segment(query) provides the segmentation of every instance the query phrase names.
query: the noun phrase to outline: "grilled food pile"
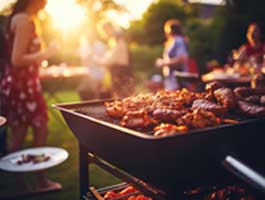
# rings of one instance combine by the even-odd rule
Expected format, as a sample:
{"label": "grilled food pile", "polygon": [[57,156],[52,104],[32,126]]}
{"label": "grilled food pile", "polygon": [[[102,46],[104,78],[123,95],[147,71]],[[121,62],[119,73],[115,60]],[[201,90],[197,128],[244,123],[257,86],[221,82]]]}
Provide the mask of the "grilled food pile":
{"label": "grilled food pile", "polygon": [[154,94],[153,93],[143,94],[127,98],[122,100],[110,102],[105,102],[105,106],[107,114],[114,118],[120,119],[120,125],[126,127],[134,129],[143,129],[152,127],[154,131],[154,136],[165,136],[180,133],[184,133],[192,129],[215,126],[221,123],[237,123],[237,121],[224,118],[230,113],[239,111],[242,116],[251,117],[261,117],[265,116],[265,75],[259,75],[252,81],[252,87],[240,87],[233,90],[225,86],[218,82],[212,82],[207,84],[205,88],[205,92],[197,93],[183,89],[175,91],[160,91]]}

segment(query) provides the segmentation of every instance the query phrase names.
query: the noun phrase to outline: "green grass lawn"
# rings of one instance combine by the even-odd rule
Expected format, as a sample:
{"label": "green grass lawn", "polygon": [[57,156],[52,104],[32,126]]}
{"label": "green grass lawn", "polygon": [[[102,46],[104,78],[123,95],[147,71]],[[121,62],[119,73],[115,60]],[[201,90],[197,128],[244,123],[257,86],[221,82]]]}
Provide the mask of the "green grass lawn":
{"label": "green grass lawn", "polygon": [[[60,165],[48,170],[48,174],[50,178],[63,184],[63,189],[61,192],[46,194],[40,196],[36,196],[28,199],[45,200],[75,200],[79,199],[79,187],[78,164],[78,147],[77,142],[70,130],[64,122],[59,112],[54,110],[53,108],[50,108],[49,113],[49,131],[48,146],[52,146],[65,148],[69,153],[69,157],[67,161]],[[9,173],[0,171],[0,200],[3,195],[11,194],[14,195],[22,191],[17,182],[13,173]],[[119,180],[115,178],[106,172],[97,167],[93,165],[89,168],[91,176],[90,179],[91,183],[96,187],[101,187],[117,183]],[[79,97],[75,91],[59,92],[58,97],[64,102],[68,102],[79,101]],[[32,134],[30,130],[25,143],[25,148],[31,146]],[[25,174],[26,179],[32,184],[34,184],[34,174]],[[46,93],[45,95],[49,106],[56,102],[48,97]]]}

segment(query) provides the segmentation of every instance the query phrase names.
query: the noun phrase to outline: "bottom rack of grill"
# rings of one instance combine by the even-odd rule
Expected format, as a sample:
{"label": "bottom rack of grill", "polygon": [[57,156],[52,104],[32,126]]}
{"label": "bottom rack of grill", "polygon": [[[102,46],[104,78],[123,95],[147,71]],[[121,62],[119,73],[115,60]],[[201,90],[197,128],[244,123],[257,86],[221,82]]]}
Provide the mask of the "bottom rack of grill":
{"label": "bottom rack of grill", "polygon": [[[216,187],[217,186],[210,187],[204,187],[198,188],[184,192],[185,196],[185,199],[190,200],[256,200],[260,198],[256,197],[249,191],[242,186],[236,185],[228,186]],[[147,196],[142,193],[134,188],[131,184],[125,183],[121,183],[119,184],[110,186],[99,189],[91,188],[89,192],[82,198],[85,200],[151,200],[156,199]]]}

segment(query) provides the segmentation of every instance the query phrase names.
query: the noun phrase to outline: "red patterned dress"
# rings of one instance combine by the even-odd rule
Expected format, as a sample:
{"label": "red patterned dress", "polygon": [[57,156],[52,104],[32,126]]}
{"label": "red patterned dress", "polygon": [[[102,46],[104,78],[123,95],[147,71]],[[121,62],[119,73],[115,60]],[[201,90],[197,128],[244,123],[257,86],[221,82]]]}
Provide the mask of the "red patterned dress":
{"label": "red patterned dress", "polygon": [[[32,63],[31,65],[17,68],[13,67],[11,64],[7,66],[4,73],[0,83],[0,87],[1,99],[3,106],[3,112],[8,120],[8,124],[12,127],[19,125],[31,126],[38,128],[47,125],[48,119],[47,110],[47,106],[42,93],[42,89],[39,77],[39,65],[36,63]],[[41,48],[41,41],[36,32],[36,28],[33,22],[34,30],[32,34],[32,38],[31,43],[28,48],[28,53],[38,52]],[[10,59],[12,50],[14,36],[10,34],[9,45]]]}

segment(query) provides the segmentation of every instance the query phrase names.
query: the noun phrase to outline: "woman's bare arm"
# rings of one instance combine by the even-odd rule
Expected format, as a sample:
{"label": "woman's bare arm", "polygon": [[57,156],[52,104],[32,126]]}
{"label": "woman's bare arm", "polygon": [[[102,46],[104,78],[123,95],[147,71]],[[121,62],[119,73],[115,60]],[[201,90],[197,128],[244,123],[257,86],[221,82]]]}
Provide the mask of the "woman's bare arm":
{"label": "woman's bare arm", "polygon": [[11,61],[13,66],[16,67],[20,67],[27,66],[31,64],[36,62],[40,62],[45,59],[49,58],[53,52],[45,51],[39,51],[35,53],[28,53],[28,51],[29,45],[32,39],[32,34],[34,30],[34,26],[30,20],[28,16],[21,15],[23,16],[17,16],[14,26],[14,36],[15,34]]}

